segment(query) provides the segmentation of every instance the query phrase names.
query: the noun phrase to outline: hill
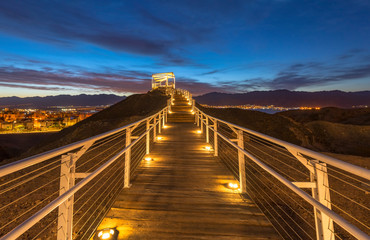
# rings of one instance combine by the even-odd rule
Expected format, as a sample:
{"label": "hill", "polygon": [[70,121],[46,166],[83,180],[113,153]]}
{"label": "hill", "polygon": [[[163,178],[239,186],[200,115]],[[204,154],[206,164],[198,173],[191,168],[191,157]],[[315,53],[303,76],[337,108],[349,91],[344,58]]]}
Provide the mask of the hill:
{"label": "hill", "polygon": [[55,106],[92,106],[111,105],[120,101],[126,97],[124,96],[119,96],[112,94],[108,94],[90,95],[83,94],[74,96],[70,95],[63,95],[40,97],[27,97],[23,98],[17,97],[0,97],[0,107],[11,107],[32,108],[36,108],[41,109],[50,107]]}
{"label": "hill", "polygon": [[369,109],[340,109],[332,108],[322,109],[317,112],[300,110],[277,113],[272,115],[261,112],[230,108],[223,109],[199,107],[205,112],[211,115],[229,122],[272,136],[276,138],[320,152],[329,152],[341,154],[346,154],[369,157],[370,151],[368,144],[370,140],[370,125],[368,121],[370,113]]}
{"label": "hill", "polygon": [[199,106],[197,106],[201,109],[206,113],[216,117],[235,124],[241,126],[251,129],[288,142],[306,147],[312,147],[313,137],[311,133],[300,124],[286,117],[281,116],[277,115],[273,115],[257,111],[247,110],[232,108],[219,109],[215,108],[206,108]]}
{"label": "hill", "polygon": [[219,93],[215,92],[196,97],[195,98],[198,103],[212,105],[244,105],[248,104],[255,105],[272,105],[282,107],[298,107],[302,106],[311,107],[335,107],[350,108],[353,106],[370,105],[370,91],[353,92],[333,91],[306,92],[283,90],[275,90],[273,91],[257,91],[239,94],[235,94]]}
{"label": "hill", "polygon": [[331,107],[323,108],[319,110],[307,110],[303,111],[299,110],[293,110],[276,113],[276,115],[285,116],[290,118],[298,122],[302,123],[306,123],[314,121],[325,121],[329,122],[346,124],[361,125],[370,125],[370,108],[347,109],[343,109]]}
{"label": "hill", "polygon": [[167,102],[167,96],[158,91],[155,91],[144,94],[138,94],[132,95],[117,103],[70,127],[66,128],[61,131],[51,135],[43,141],[29,149],[26,153],[22,154],[16,158],[22,158],[30,156],[56,148],[68,144],[91,137],[128,124],[149,116],[166,106]]}

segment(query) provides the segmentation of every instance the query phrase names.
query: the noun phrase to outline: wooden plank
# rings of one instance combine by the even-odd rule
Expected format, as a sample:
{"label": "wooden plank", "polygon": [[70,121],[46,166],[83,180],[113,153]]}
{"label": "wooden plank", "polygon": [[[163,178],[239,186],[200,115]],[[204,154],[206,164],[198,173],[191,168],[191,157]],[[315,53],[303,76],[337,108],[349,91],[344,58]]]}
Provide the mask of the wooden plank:
{"label": "wooden plank", "polygon": [[150,162],[142,162],[137,171],[138,175],[132,179],[132,187],[122,191],[98,229],[116,227],[120,231],[119,239],[251,239],[279,239],[279,237],[267,219],[252,201],[247,198],[241,198],[239,192],[227,188],[227,183],[235,180],[227,168],[217,159],[213,157],[213,153],[202,149],[206,145],[204,137],[195,133],[197,127],[193,123],[194,116],[190,114],[190,108],[183,99],[176,96],[168,129],[163,129],[162,135],[164,139],[155,144],[150,155],[155,160]]}

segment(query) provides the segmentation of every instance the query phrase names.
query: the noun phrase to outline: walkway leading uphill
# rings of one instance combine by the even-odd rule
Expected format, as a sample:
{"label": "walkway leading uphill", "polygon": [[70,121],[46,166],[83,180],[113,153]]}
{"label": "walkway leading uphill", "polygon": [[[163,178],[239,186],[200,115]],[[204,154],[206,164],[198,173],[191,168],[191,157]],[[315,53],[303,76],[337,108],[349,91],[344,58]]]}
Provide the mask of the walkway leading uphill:
{"label": "walkway leading uphill", "polygon": [[185,98],[176,94],[174,104],[165,129],[162,130],[161,139],[156,142],[150,154],[154,161],[144,161],[138,168],[136,178],[132,180],[132,188],[124,189],[120,194],[98,229],[115,228],[119,231],[119,239],[275,239],[279,238],[271,224],[252,201],[248,200],[247,197],[241,198],[239,191],[226,188],[229,182],[236,182],[232,175],[222,162],[215,158],[211,151],[204,149],[207,145],[201,135],[197,133],[197,128],[194,124],[194,115],[190,113],[191,108]]}
{"label": "walkway leading uphill", "polygon": [[[350,239],[370,240],[370,211],[369,206],[370,170],[325,155],[232,123],[219,118],[216,110],[197,106],[189,91],[175,88],[168,80],[173,74],[156,74],[154,80],[164,82],[164,86],[153,83],[154,91],[144,94],[130,96],[123,101],[99,113],[60,140],[60,144],[80,134],[81,140],[26,158],[0,166],[0,240],[29,239],[86,240],[149,239],[276,239],[327,240]],[[81,137],[93,130],[102,133],[86,138]],[[268,122],[261,121],[264,127],[271,128]],[[114,123],[121,123],[120,127],[113,127]],[[289,134],[282,128],[281,135]],[[103,132],[108,125],[112,130]],[[242,120],[256,121],[250,118]]]}

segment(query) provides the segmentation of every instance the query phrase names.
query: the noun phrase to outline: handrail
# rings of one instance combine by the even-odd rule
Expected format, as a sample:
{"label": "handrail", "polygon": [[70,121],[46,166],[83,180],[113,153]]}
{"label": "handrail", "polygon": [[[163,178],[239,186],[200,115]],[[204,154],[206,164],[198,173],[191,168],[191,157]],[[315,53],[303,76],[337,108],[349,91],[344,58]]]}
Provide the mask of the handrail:
{"label": "handrail", "polygon": [[[116,129],[104,133],[55,149],[8,164],[0,167],[0,177],[17,171],[63,154],[81,147],[91,146],[91,143],[110,136],[116,133],[126,130],[126,135],[129,130],[129,136],[125,136],[131,138],[131,128],[134,128],[144,122],[147,122],[147,129],[139,136],[135,137],[134,141],[130,141],[127,146],[112,157],[91,173],[86,173],[83,179],[53,200],[41,209],[1,238],[1,240],[10,240],[15,239],[20,236],[51,212],[69,199],[73,197],[75,193],[92,180],[128,151],[147,135],[147,139],[151,131],[156,131],[156,126],[158,125],[160,131],[160,127],[164,122],[165,117],[164,115],[168,113],[168,105],[154,114],[145,118]],[[151,120],[153,120],[153,124],[149,124]],[[149,151],[148,145],[146,150]],[[127,175],[131,175],[129,171]],[[149,144],[148,139],[146,144]],[[126,184],[126,177],[125,179],[125,186]],[[125,162],[126,165],[127,158]]]}
{"label": "handrail", "polygon": [[[252,155],[242,148],[238,146],[233,142],[219,132],[217,132],[218,135],[230,144],[239,150],[243,152],[243,154],[253,161],[258,165],[269,173],[290,189],[309,203],[333,219],[336,223],[342,227],[354,236],[359,239],[369,239],[367,234],[363,232],[355,226],[351,224],[342,217],[313,198],[281,175],[265,164]],[[209,128],[213,130],[212,126],[208,126]],[[206,125],[205,121],[201,120],[205,123]]]}
{"label": "handrail", "polygon": [[85,139],[54,149],[50,150],[46,152],[22,159],[15,162],[0,166],[0,177],[2,177],[9,174],[31,166],[37,164],[46,160],[60,155],[64,153],[78,148],[83,146],[87,143],[92,141],[96,141],[114,134],[136,125],[137,124],[157,116],[160,112],[168,108],[167,106],[158,112],[150,116],[119,128]]}
{"label": "handrail", "polygon": [[[10,240],[15,239],[20,236],[26,231],[52,211],[63,203],[76,193],[80,189],[96,177],[100,173],[112,164],[116,160],[125,153],[148,133],[154,126],[153,126],[141,135],[134,141],[114,156],[101,166],[91,173],[89,174],[82,180],[66,192],[55,199],[43,208],[29,218],[17,227],[2,237],[1,240]],[[129,125],[132,126],[132,124]]]}
{"label": "handrail", "polygon": [[339,160],[334,158],[305,148],[273,137],[252,130],[223,120],[206,114],[197,107],[195,108],[204,115],[206,115],[210,118],[234,127],[243,131],[247,132],[264,139],[279,145],[286,146],[295,149],[300,152],[316,158],[316,159],[331,165],[338,168],[343,169],[351,173],[364,178],[370,181],[370,170]]}
{"label": "handrail", "polygon": [[[328,181],[327,175],[325,175],[326,169],[326,164],[328,164],[339,169],[341,169],[349,173],[365,179],[370,180],[370,170],[342,161],[287,142],[249,129],[206,114],[197,107],[193,106],[197,118],[201,125],[201,129],[203,129],[203,124],[206,128],[206,132],[207,144],[209,141],[209,130],[212,130],[215,134],[213,143],[215,148],[215,156],[218,156],[219,149],[216,136],[220,137],[233,147],[238,150],[238,154],[245,156],[295,193],[316,209],[333,221],[349,233],[359,239],[370,239],[368,235],[357,227],[349,222],[331,209],[329,199],[329,206],[327,198],[324,201],[316,195],[310,195],[292,182],[287,179],[246,150],[244,149],[243,144],[235,143],[236,139],[230,139],[218,131],[218,127],[214,124],[222,123],[226,125],[239,136],[240,133],[247,133],[285,148],[290,152],[295,152],[316,160],[309,164],[308,162],[304,164],[314,175],[319,173],[312,172],[313,167],[315,167],[315,161],[320,164],[321,162],[324,171],[321,173],[320,182],[315,182],[319,192],[323,190],[325,195],[331,193],[325,192],[328,186],[321,181]],[[243,193],[242,185],[245,179],[245,172],[243,173],[240,167],[245,165],[245,163],[241,163],[239,158],[239,164],[244,164],[239,166],[239,172],[241,190]],[[331,239],[331,237],[324,236],[319,233],[318,226],[316,226],[317,236],[318,239]],[[328,221],[326,227],[333,226]],[[331,229],[329,235],[333,233],[333,229]],[[301,156],[296,156],[297,160],[302,161],[298,158]],[[209,123],[210,119],[212,121],[213,125]],[[316,212],[315,213],[315,217],[317,217]],[[240,175],[244,175],[242,178]]]}

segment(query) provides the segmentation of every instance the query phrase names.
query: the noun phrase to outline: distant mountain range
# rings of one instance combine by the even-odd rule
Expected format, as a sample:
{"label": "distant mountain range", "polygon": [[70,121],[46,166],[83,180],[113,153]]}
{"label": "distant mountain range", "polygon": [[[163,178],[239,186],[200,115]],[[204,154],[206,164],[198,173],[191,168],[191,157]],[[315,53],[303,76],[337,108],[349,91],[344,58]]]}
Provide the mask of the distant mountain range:
{"label": "distant mountain range", "polygon": [[63,95],[40,97],[27,97],[23,98],[17,97],[4,97],[0,98],[0,107],[4,108],[5,107],[33,108],[39,108],[39,109],[52,107],[57,106],[92,106],[111,105],[116,103],[126,98],[125,96],[119,96],[112,94],[108,94],[90,95],[82,94],[80,95]]}
{"label": "distant mountain range", "polygon": [[311,107],[329,107],[350,108],[353,106],[370,105],[370,91],[349,92],[337,91],[304,92],[300,91],[278,90],[272,91],[256,91],[239,94],[232,94],[212,92],[195,98],[198,103],[204,104],[221,106],[222,105],[244,105],[248,104],[255,105],[272,105],[282,107],[298,107],[302,106]]}

